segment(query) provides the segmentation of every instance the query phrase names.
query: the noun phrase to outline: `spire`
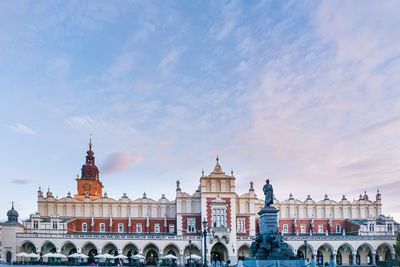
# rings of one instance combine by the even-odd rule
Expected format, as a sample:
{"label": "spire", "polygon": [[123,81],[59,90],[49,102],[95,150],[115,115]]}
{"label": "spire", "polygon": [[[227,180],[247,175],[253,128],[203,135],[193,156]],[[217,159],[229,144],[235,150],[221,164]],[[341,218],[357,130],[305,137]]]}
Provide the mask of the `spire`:
{"label": "spire", "polygon": [[91,141],[92,134],[90,134],[89,144],[89,148],[90,152],[92,148],[92,139]]}
{"label": "spire", "polygon": [[217,173],[222,173],[222,170],[220,165],[219,164],[219,157],[217,154],[216,161],[216,166],[215,164],[214,171],[212,172]]}
{"label": "spire", "polygon": [[98,180],[99,178],[98,176],[99,172],[97,167],[95,164],[95,160],[94,153],[92,149],[92,138],[91,140],[92,135],[92,133],[89,140],[89,150],[87,151],[86,160],[85,164],[82,167],[82,172],[81,179],[86,180]]}

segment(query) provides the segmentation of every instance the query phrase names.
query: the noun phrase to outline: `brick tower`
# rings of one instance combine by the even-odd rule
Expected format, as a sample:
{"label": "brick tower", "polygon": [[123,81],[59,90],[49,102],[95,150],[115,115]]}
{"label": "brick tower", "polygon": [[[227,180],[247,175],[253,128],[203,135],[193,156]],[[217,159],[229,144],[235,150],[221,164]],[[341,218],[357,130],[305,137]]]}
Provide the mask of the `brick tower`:
{"label": "brick tower", "polygon": [[89,150],[87,152],[86,159],[86,163],[82,167],[82,171],[81,178],[77,177],[77,188],[78,194],[74,197],[80,200],[87,196],[94,200],[102,197],[102,190],[103,186],[99,179],[99,170],[95,164],[95,160],[94,153],[92,150],[92,143],[90,138],[89,146]]}

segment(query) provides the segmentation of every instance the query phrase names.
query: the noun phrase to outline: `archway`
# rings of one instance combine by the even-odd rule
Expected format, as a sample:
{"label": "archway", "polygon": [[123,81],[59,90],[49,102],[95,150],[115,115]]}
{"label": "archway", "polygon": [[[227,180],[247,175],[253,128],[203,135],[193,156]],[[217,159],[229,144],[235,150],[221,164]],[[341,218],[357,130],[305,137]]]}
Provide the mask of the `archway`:
{"label": "archway", "polygon": [[128,261],[131,263],[133,261],[132,257],[140,252],[139,251],[139,250],[135,244],[130,243],[126,245],[125,246],[122,251],[122,254],[128,257]]}
{"label": "archway", "polygon": [[146,259],[146,263],[150,265],[153,265],[157,263],[159,259],[159,251],[158,247],[157,247],[153,244],[148,244],[148,246],[147,244],[143,250],[143,255],[144,255]]}
{"label": "archway", "polygon": [[353,265],[353,254],[354,248],[350,245],[346,243],[345,243],[338,248],[337,252],[336,261],[337,265]]}
{"label": "archway", "polygon": [[7,263],[11,263],[12,259],[12,253],[9,251],[7,251],[6,254],[6,261]]}
{"label": "archway", "polygon": [[[62,246],[61,250],[61,254],[68,256],[74,253],[77,253],[77,249],[75,245],[72,242],[68,241]],[[70,262],[72,262],[76,259],[70,258],[68,258],[69,263]]]}
{"label": "archway", "polygon": [[116,246],[112,243],[107,243],[103,248],[102,250],[103,254],[107,253],[111,255],[116,256],[118,255],[118,250]]}
{"label": "archway", "polygon": [[223,244],[219,242],[214,245],[211,250],[211,262],[226,262],[228,255],[226,248]]}
{"label": "archway", "polygon": [[238,260],[243,260],[247,257],[249,257],[250,253],[249,247],[246,245],[242,245],[238,250],[237,254],[238,256]]}
{"label": "archway", "polygon": [[36,253],[36,248],[33,243],[29,241],[25,241],[20,247],[20,252],[24,252],[29,254],[30,253]]}
{"label": "archway", "polygon": [[162,257],[163,258],[168,255],[172,255],[177,257],[177,259],[175,260],[164,260],[166,264],[167,263],[176,263],[180,261],[180,256],[179,258],[180,253],[179,252],[179,248],[174,244],[168,244],[168,245],[164,247]]}
{"label": "archway", "polygon": [[[55,246],[52,242],[48,241],[47,241],[42,245],[41,250],[41,255],[48,254],[46,253],[51,253],[55,254],[57,251]],[[55,258],[49,257],[47,258],[47,262],[51,263],[52,262],[56,261]]]}
{"label": "archway", "polygon": [[94,257],[99,254],[98,253],[96,246],[93,243],[89,242],[83,245],[81,252],[86,255],[90,258],[88,258],[88,263],[93,263],[95,262],[95,258]]}
{"label": "archway", "polygon": [[359,265],[369,265],[373,263],[372,255],[373,249],[370,244],[364,243],[357,249],[356,263]]}
{"label": "archway", "polygon": [[[313,257],[313,253],[314,249],[311,245],[307,243],[307,249],[306,258],[310,261]],[[305,246],[303,245],[301,245],[297,250],[297,256],[298,256],[302,259],[304,259],[305,250]]]}
{"label": "archway", "polygon": [[376,261],[383,261],[390,260],[392,259],[392,255],[394,255],[393,247],[392,247],[386,243],[382,243],[384,244],[379,245],[378,249],[377,247],[376,256],[377,257]]}
{"label": "archway", "polygon": [[[201,254],[200,250],[197,246],[192,243],[189,250],[189,245],[186,246],[184,250],[184,259],[188,258],[191,253],[192,256],[195,255],[200,256],[200,258],[202,254]],[[194,263],[198,261],[199,260],[195,260],[192,258],[192,263]],[[186,263],[189,263],[189,260],[185,260]]]}
{"label": "archway", "polygon": [[327,244],[324,244],[318,248],[317,255],[317,263],[321,265],[329,264],[329,263],[333,258],[333,251],[334,251],[331,245]]}

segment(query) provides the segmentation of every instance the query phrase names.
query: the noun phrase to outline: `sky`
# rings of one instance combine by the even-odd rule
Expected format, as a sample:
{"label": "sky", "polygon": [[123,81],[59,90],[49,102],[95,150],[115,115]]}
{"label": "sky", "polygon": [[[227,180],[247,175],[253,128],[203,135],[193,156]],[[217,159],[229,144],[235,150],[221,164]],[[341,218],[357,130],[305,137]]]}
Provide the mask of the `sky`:
{"label": "sky", "polygon": [[338,202],[344,193],[351,202],[365,191],[374,201],[377,189],[382,193],[384,214],[400,219],[400,205],[398,201],[400,190],[400,31],[399,1],[117,1],[10,1],[0,1],[0,183],[0,219],[4,220],[13,200],[22,220],[37,210],[37,191],[40,186],[45,192],[49,189],[59,198],[76,193],[76,176],[84,162],[91,133],[100,178],[109,197],[119,199],[125,192],[132,199],[140,198],[145,191],[149,198],[159,199],[163,193],[171,200],[175,199],[176,180],[180,179],[182,190],[191,193],[197,189],[202,169],[207,174],[213,170],[217,153],[224,172],[234,172],[238,194],[246,193],[252,180],[259,198],[266,178],[270,179],[278,200],[287,199],[290,193],[303,202],[309,194],[315,200],[322,200],[325,194]]}

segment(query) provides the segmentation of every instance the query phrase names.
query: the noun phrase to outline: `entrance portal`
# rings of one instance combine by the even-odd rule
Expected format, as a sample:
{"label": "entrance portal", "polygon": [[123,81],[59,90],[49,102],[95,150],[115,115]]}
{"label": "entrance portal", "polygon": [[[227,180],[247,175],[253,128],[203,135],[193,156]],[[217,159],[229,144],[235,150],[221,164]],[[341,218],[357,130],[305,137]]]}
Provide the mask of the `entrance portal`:
{"label": "entrance portal", "polygon": [[227,258],[227,252],[225,247],[222,243],[218,243],[214,245],[211,250],[211,262],[226,262]]}

